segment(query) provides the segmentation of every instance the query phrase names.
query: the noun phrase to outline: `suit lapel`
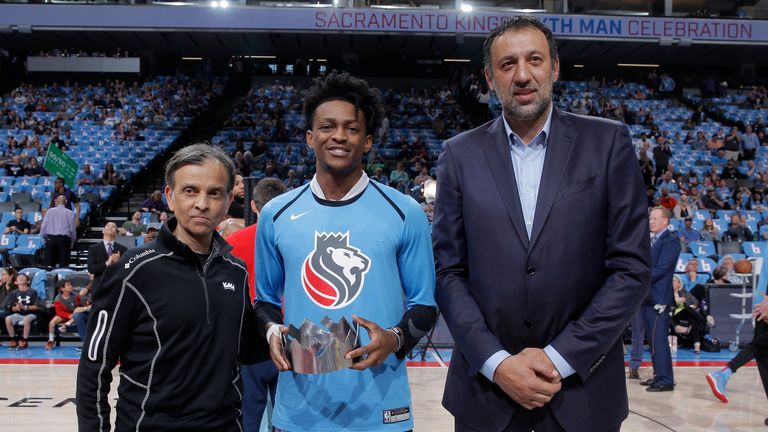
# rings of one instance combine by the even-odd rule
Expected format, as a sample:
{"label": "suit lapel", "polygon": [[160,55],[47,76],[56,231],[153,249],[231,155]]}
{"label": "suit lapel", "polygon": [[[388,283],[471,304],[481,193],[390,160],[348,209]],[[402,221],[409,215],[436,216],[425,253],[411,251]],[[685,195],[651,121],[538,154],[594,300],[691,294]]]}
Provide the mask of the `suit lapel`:
{"label": "suit lapel", "polygon": [[561,183],[574,141],[578,133],[572,129],[572,125],[562,114],[558,109],[554,108],[547,145],[545,160],[541,177],[529,250],[532,250],[547,220]]}
{"label": "suit lapel", "polygon": [[487,130],[490,139],[484,142],[482,146],[489,170],[493,178],[508,215],[523,246],[527,249],[529,244],[527,232],[523,224],[523,216],[510,151],[508,139],[501,115]]}

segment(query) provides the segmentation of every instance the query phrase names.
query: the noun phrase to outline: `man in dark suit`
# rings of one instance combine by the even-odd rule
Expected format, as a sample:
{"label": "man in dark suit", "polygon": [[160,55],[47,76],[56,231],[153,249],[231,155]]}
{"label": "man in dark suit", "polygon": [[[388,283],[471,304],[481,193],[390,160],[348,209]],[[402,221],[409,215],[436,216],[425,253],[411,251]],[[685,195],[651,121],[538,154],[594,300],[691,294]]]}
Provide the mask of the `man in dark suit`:
{"label": "man in dark suit", "polygon": [[628,414],[621,335],[647,293],[650,278],[647,209],[642,180],[626,126],[616,122],[564,113],[552,107],[552,88],[560,70],[553,33],[533,16],[517,16],[505,21],[488,36],[484,45],[486,80],[502,100],[503,116],[446,142],[438,163],[438,186],[433,233],[437,272],[437,300],[456,343],[446,383],[443,404],[455,417],[456,431],[616,431]]}
{"label": "man in dark suit", "polygon": [[117,227],[115,223],[110,222],[105,225],[103,232],[103,241],[90,246],[88,250],[87,263],[88,272],[94,275],[92,289],[98,288],[102,275],[108,266],[117,261],[126,252],[127,247],[115,241],[117,234]]}
{"label": "man in dark suit", "polygon": [[674,390],[674,381],[671,355],[668,342],[670,314],[675,305],[672,282],[677,260],[681,251],[681,247],[678,237],[668,230],[671,214],[668,209],[661,207],[654,207],[651,211],[649,217],[649,223],[651,234],[651,286],[649,294],[641,306],[641,314],[643,318],[645,333],[649,341],[654,372],[654,377],[640,384],[648,386],[647,391],[656,392]]}

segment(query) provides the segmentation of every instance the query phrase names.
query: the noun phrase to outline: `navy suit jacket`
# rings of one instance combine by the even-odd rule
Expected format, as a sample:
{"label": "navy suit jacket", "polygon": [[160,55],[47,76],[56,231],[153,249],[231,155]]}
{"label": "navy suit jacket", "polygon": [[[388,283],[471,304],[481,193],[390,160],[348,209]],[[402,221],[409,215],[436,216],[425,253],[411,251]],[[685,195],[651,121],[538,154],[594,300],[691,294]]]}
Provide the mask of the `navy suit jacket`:
{"label": "navy suit jacket", "polygon": [[563,381],[563,388],[549,404],[557,420],[568,431],[593,431],[619,425],[628,414],[621,334],[647,294],[650,278],[650,254],[647,201],[637,160],[625,125],[616,122],[562,112],[554,109],[530,241],[525,228],[506,132],[501,117],[446,141],[438,163],[438,185],[433,232],[437,274],[437,301],[456,343],[447,378],[443,404],[459,422],[483,431],[501,431],[508,425],[515,410],[522,409],[495,384],[478,372],[482,365],[494,352],[504,349],[515,355],[525,348],[552,345],[577,372]]}
{"label": "navy suit jacket", "polygon": [[649,305],[661,304],[671,306],[675,306],[674,296],[672,288],[672,279],[681,249],[680,241],[676,235],[668,230],[665,230],[657,239],[651,249],[651,286],[650,291],[645,303]]}

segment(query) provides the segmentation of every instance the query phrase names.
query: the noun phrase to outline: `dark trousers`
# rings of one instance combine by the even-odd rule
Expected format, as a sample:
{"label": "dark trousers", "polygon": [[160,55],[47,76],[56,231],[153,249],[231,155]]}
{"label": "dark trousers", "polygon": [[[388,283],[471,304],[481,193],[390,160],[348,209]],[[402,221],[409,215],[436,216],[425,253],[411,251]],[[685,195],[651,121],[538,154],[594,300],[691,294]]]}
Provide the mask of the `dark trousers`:
{"label": "dark trousers", "polygon": [[[528,432],[532,431],[541,432],[563,432],[565,431],[556,420],[549,407],[544,407],[531,410],[520,409],[515,412],[510,423],[504,430],[504,432]],[[455,432],[483,432],[480,429],[455,421]]]}
{"label": "dark trousers", "polygon": [[50,235],[46,237],[45,250],[47,265],[51,267],[66,267],[69,263],[69,259],[71,244],[71,238],[66,235]]}
{"label": "dark trousers", "polygon": [[269,395],[269,403],[274,406],[278,372],[272,360],[250,365],[246,365],[241,368],[241,373],[244,391],[242,402],[243,424],[244,432],[258,432],[260,427],[265,410],[267,406]]}
{"label": "dark trousers", "polygon": [[755,328],[755,332],[752,344],[758,369],[766,396],[768,396],[768,324],[763,321],[757,321]]}
{"label": "dark trousers", "polygon": [[674,384],[674,379],[672,365],[671,354],[668,342],[670,315],[669,317],[669,307],[660,315],[651,305],[642,305],[641,309],[645,326],[645,332],[651,348],[651,357],[654,370],[654,379],[661,385],[665,386]]}

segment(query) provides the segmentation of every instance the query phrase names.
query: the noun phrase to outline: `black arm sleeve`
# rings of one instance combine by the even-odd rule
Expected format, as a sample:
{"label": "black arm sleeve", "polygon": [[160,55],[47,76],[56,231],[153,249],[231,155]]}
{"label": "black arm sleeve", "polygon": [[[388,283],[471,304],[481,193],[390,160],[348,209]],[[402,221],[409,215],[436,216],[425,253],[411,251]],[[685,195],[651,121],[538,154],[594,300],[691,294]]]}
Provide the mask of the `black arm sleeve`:
{"label": "black arm sleeve", "polygon": [[278,306],[271,303],[266,302],[256,301],[254,304],[254,311],[257,324],[260,328],[259,334],[266,340],[267,324],[272,323],[283,324],[283,318],[281,310]]}
{"label": "black arm sleeve", "polygon": [[395,353],[398,359],[403,359],[406,355],[419,341],[424,336],[432,329],[436,322],[437,316],[437,312],[435,307],[419,305],[416,305],[405,312],[402,319],[396,326],[401,329],[404,339],[403,347]]}

